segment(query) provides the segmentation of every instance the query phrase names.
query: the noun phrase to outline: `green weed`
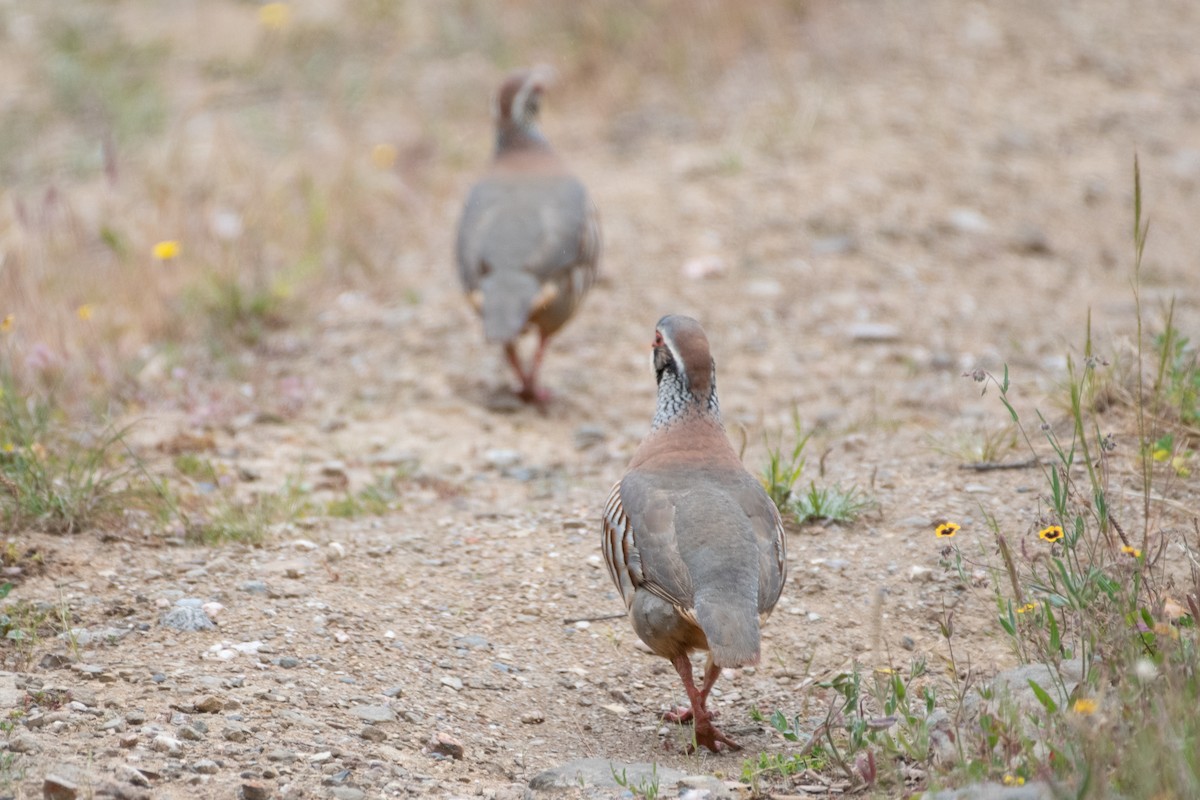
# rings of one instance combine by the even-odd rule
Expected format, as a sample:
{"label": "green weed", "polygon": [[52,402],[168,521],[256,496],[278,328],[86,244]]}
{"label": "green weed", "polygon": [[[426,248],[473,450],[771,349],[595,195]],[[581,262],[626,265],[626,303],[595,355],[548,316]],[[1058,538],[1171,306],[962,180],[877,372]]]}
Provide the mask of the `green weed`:
{"label": "green weed", "polygon": [[1010,424],[995,428],[985,425],[973,434],[962,436],[944,436],[931,441],[931,445],[934,450],[967,465],[999,465],[1007,454],[1017,449],[1019,443],[1016,428]]}
{"label": "green weed", "polygon": [[809,489],[803,494],[796,496],[788,508],[800,525],[808,522],[841,523],[849,523],[877,507],[877,502],[856,485],[844,488],[838,484],[820,488],[814,482],[810,482]]}
{"label": "green weed", "polygon": [[1191,428],[1196,435],[1200,435],[1200,359],[1200,355],[1187,337],[1182,335],[1174,325],[1174,300],[1166,313],[1165,331],[1155,337],[1154,342],[1158,365],[1154,390],[1154,395],[1162,397],[1164,405],[1176,414],[1182,425]]}
{"label": "green weed", "polygon": [[768,443],[768,459],[763,478],[764,487],[773,502],[782,514],[792,500],[794,487],[802,473],[806,462],[804,450],[812,434],[803,433],[798,411],[793,408],[793,436],[794,442],[790,451],[786,450],[781,442],[773,447]]}
{"label": "green weed", "polygon": [[[57,625],[60,621],[59,610],[47,603],[20,600],[4,606],[0,613],[0,637],[9,652],[6,661],[11,662],[11,669],[26,669],[32,664],[34,651],[41,641],[62,631]],[[8,589],[2,593],[7,596]]]}
{"label": "green weed", "polygon": [[372,483],[353,494],[348,493],[343,497],[330,501],[326,507],[326,512],[329,516],[341,518],[351,518],[365,515],[380,516],[392,512],[400,507],[397,483],[407,473],[398,469],[393,475],[376,475]]}
{"label": "green weed", "polygon": [[797,492],[796,488],[806,465],[805,449],[811,438],[813,432],[804,432],[798,413],[793,409],[792,444],[789,450],[781,441],[775,445],[767,444],[768,458],[761,480],[770,498],[785,519],[793,519],[798,525],[810,522],[848,523],[876,507],[875,501],[855,484],[846,489],[839,485],[820,487],[811,480],[806,491]]}
{"label": "green weed", "polygon": [[632,782],[627,776],[626,771],[623,767],[619,775],[614,765],[610,764],[610,768],[614,780],[618,785],[632,793],[634,797],[646,800],[657,800],[660,794],[660,782],[657,772],[657,764],[652,765],[651,775],[636,782]]}
{"label": "green weed", "polygon": [[125,443],[126,429],[103,428],[98,434],[68,431],[62,414],[51,401],[34,395],[18,398],[10,383],[0,381],[0,514],[9,530],[35,528],[55,533],[73,533],[85,527],[115,525],[129,510],[161,509],[164,499],[161,485],[149,478],[145,468]]}
{"label": "green weed", "polygon": [[220,492],[213,502],[208,503],[198,510],[184,514],[186,538],[196,543],[213,546],[234,542],[255,545],[263,544],[273,526],[299,518],[309,507],[305,495],[296,485],[290,483],[279,491],[255,494],[247,498],[235,498],[232,493]]}
{"label": "green weed", "polygon": [[[1036,410],[1028,423],[1013,396],[1008,368],[998,377],[982,370],[971,374],[986,390],[993,389],[1044,481],[1039,513],[1026,532],[1006,530],[988,509],[981,509],[1000,560],[991,563],[998,627],[1022,663],[1046,666],[1045,679],[1027,681],[1034,705],[1023,709],[993,691],[981,692],[974,723],[962,712],[967,688],[958,688],[957,761],[945,777],[951,783],[987,779],[1017,784],[1033,778],[1060,783],[1071,796],[1200,797],[1200,725],[1193,710],[1200,701],[1200,661],[1195,621],[1200,614],[1200,570],[1190,532],[1200,539],[1200,526],[1193,513],[1184,525],[1171,519],[1167,493],[1190,477],[1189,415],[1194,409],[1195,364],[1169,310],[1165,332],[1144,348],[1139,284],[1147,227],[1141,216],[1140,176],[1134,163],[1134,291],[1138,314],[1137,390],[1132,392],[1136,442],[1127,460],[1119,456],[1120,433],[1106,430],[1112,423],[1098,399],[1110,381],[1098,375],[1108,362],[1096,354],[1089,324],[1080,356],[1068,358],[1064,424],[1053,424]],[[1132,506],[1120,499],[1131,477],[1139,485],[1140,503]],[[1188,555],[1189,574],[1183,575],[1171,553],[1176,548]],[[953,625],[948,614],[942,630],[953,660]],[[962,572],[963,554],[952,544],[953,556],[946,563]],[[1157,370],[1141,368],[1149,356],[1157,361]],[[1124,474],[1128,460],[1134,465],[1133,476]]]}

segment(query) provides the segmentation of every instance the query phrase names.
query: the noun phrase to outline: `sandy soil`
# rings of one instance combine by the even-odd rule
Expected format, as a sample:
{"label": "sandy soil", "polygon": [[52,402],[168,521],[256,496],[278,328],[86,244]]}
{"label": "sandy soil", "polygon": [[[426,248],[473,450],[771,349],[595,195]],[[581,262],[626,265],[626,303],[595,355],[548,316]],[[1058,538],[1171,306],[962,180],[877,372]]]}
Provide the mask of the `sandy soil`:
{"label": "sandy soil", "polygon": [[[400,292],[349,292],[242,357],[246,383],[209,385],[206,405],[168,378],[133,435],[145,453],[185,432],[212,435],[210,457],[249,478],[244,491],[274,491],[291,479],[333,498],[403,466],[399,511],[378,517],[303,520],[276,531],[263,548],[166,546],[137,532],[35,538],[50,566],[10,596],[68,606],[76,628],[127,630],[112,644],[47,642],[1,686],[20,704],[42,699],[16,797],[40,796],[46,771],[59,762],[81,767],[90,786],[130,786],[140,769],[152,797],[230,797],[250,783],[277,797],[371,796],[518,797],[537,772],[578,757],[600,756],[738,777],[743,757],[787,747],[748,714],[752,707],[819,719],[829,699],[813,682],[860,664],[866,670],[924,656],[941,682],[947,653],[937,623],[952,609],[959,657],[985,675],[1015,663],[994,621],[990,580],[963,585],[942,567],[936,521],[959,521],[961,550],[981,562],[992,556],[981,510],[994,515],[1008,535],[1035,543],[1044,487],[1036,470],[965,472],[956,449],[1005,424],[1003,407],[962,372],[1009,363],[1021,412],[1062,415],[1053,395],[1070,351],[1078,356],[1089,310],[1098,351],[1115,359],[1137,329],[1131,290],[1132,156],[1139,153],[1151,230],[1143,296],[1151,329],[1172,295],[1183,332],[1200,330],[1194,193],[1200,183],[1200,5],[1181,0],[1145,6],[1108,0],[1049,4],[1023,0],[1006,3],[814,3],[784,70],[790,85],[762,85],[752,53],[712,88],[712,106],[677,125],[646,107],[600,118],[578,87],[547,99],[546,132],[590,187],[605,221],[604,278],[549,353],[544,378],[558,396],[547,413],[493,408],[507,377],[498,354],[488,350],[452,275],[451,238],[461,196],[483,163],[488,132],[437,213],[438,225],[398,269]],[[793,408],[814,436],[805,480],[863,486],[880,508],[852,525],[807,527],[789,534],[789,586],[767,630],[762,665],[722,679],[713,702],[746,754],[685,756],[683,730],[664,727],[656,715],[684,698],[670,665],[642,651],[624,619],[569,623],[621,611],[598,552],[600,506],[651,419],[655,388],[646,353],[656,319],[670,311],[699,317],[713,341],[726,424],[753,472],[766,462],[765,440],[789,429]],[[216,631],[173,633],[159,618],[179,597],[223,603]],[[439,732],[462,743],[461,761],[426,752]],[[1127,425],[1112,417],[1122,455],[1135,456]],[[1176,506],[1197,508],[1195,483],[1177,486]],[[50,709],[46,689],[68,688],[75,703]],[[38,665],[45,652],[79,656],[69,667]],[[775,112],[784,96],[802,113],[780,124]],[[256,642],[258,653],[220,653],[222,647]],[[1117,512],[1141,524],[1133,498]]]}

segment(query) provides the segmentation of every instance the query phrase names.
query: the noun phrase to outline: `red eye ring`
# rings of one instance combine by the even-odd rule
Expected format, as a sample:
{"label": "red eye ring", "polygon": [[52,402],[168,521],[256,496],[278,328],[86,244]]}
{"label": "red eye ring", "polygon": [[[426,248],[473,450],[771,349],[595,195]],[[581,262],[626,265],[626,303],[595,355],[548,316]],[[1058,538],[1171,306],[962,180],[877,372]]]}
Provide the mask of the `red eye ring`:
{"label": "red eye ring", "polygon": [[653,343],[652,347],[656,348],[664,346],[665,343],[662,336],[661,332],[656,331],[654,343]]}

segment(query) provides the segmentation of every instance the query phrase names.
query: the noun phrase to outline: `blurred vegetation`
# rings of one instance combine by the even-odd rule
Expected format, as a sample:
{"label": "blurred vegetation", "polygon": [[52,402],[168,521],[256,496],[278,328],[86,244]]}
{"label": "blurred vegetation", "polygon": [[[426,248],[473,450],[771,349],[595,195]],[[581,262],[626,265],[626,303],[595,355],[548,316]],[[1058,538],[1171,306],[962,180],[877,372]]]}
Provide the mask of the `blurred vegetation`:
{"label": "blurred vegetation", "polygon": [[[477,169],[488,157],[488,96],[500,74],[533,61],[552,64],[565,90],[554,101],[565,121],[573,104],[609,112],[613,147],[681,118],[698,127],[727,125],[728,118],[711,107],[711,94],[722,71],[748,53],[779,54],[792,47],[787,34],[803,16],[804,3],[740,4],[670,0],[652,3],[460,2],[244,3],[161,4],[145,0],[0,5],[0,66],[7,78],[0,104],[6,123],[0,134],[0,309],[0,343],[17,387],[70,388],[70,394],[127,393],[138,370],[166,343],[202,342],[217,350],[256,344],[266,330],[303,318],[307,298],[321,290],[365,284],[378,293],[412,296],[405,280],[425,271],[421,250],[446,248],[464,172]],[[178,242],[174,258],[155,257],[159,242]]]}

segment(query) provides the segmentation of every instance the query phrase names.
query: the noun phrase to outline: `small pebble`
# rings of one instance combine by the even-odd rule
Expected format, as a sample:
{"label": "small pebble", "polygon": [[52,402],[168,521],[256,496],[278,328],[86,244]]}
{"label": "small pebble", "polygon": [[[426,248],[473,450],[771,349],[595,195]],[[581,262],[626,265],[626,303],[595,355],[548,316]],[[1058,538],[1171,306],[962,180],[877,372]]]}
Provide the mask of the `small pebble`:
{"label": "small pebble", "polygon": [[154,750],[172,755],[178,755],[182,753],[183,746],[180,740],[166,734],[160,734],[152,740],[152,746]]}
{"label": "small pebble", "polygon": [[464,748],[462,743],[455,738],[442,732],[438,732],[431,738],[428,749],[432,753],[457,760],[461,760],[464,756]]}

